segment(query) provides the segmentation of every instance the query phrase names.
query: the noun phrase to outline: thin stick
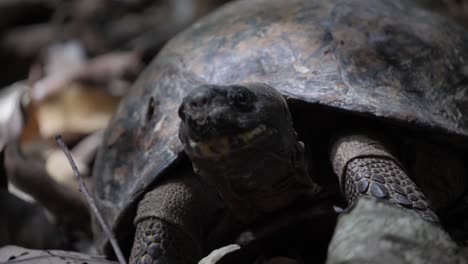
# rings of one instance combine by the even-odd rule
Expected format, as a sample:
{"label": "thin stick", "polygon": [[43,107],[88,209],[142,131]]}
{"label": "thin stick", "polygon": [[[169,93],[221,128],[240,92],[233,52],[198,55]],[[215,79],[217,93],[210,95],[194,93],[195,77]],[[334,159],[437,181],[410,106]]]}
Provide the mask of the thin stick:
{"label": "thin stick", "polygon": [[56,136],[56,141],[64,153],[68,160],[72,168],[73,172],[75,176],[79,182],[79,186],[80,190],[86,198],[93,212],[107,236],[112,246],[115,253],[120,264],[126,264],[126,261],[118,244],[109,227],[105,222],[94,201],[88,190],[80,173],[72,157],[68,148],[63,141],[60,135]]}

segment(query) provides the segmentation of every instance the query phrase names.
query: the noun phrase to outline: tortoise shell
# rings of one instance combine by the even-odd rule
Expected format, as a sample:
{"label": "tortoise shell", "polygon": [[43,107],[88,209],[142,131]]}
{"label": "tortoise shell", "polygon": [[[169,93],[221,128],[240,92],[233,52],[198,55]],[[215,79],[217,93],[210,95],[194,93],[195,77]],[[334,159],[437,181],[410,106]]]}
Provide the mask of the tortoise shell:
{"label": "tortoise shell", "polygon": [[311,0],[244,0],[228,4],[193,25],[170,41],[148,67],[124,99],[107,130],[104,142],[97,159],[94,172],[96,197],[100,208],[120,238],[131,232],[134,209],[140,197],[171,166],[183,156],[183,148],[178,138],[179,120],[177,110],[185,95],[200,84],[226,84],[250,82],[263,82],[277,89],[291,101],[324,106],[350,113],[420,128],[435,135],[449,135],[463,143],[468,132],[468,34],[461,27],[438,15],[420,9],[409,1],[401,0],[370,1],[366,0],[331,1]]}

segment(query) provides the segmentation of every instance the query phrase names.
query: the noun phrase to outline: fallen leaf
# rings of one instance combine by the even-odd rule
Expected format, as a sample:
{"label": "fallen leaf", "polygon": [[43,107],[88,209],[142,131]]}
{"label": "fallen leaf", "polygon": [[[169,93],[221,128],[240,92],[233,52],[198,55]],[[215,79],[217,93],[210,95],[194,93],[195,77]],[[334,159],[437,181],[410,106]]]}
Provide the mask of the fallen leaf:
{"label": "fallen leaf", "polygon": [[47,52],[44,64],[44,72],[46,76],[42,79],[36,82],[33,86],[30,94],[32,101],[41,101],[50,96],[57,93],[63,89],[66,89],[68,84],[73,80],[84,66],[86,61],[85,53],[79,42],[72,41],[64,44],[60,44],[52,45]]}
{"label": "fallen leaf", "polygon": [[39,125],[40,133],[43,138],[50,138],[57,134],[71,133],[88,134],[104,129],[112,116],[121,98],[112,96],[98,89],[90,88],[77,84],[73,84],[55,97],[49,98],[39,105],[37,111],[37,117]]}
{"label": "fallen leaf", "polygon": [[21,99],[23,95],[27,88],[26,84],[20,83],[16,83],[7,88],[4,88],[0,94],[0,150],[2,150],[7,143],[15,139],[20,135],[23,125],[24,120],[21,109]]}
{"label": "fallen leaf", "polygon": [[240,249],[240,246],[236,244],[233,244],[226,246],[212,251],[209,255],[205,257],[197,263],[200,264],[214,264],[218,262],[222,257],[229,253]]}

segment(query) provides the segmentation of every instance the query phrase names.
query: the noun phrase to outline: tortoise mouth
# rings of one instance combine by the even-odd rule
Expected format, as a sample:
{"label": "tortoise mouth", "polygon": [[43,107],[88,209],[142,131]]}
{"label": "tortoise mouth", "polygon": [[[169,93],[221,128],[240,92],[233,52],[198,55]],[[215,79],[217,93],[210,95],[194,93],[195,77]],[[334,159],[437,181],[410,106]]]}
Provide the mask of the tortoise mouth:
{"label": "tortoise mouth", "polygon": [[223,135],[209,138],[199,141],[189,138],[188,141],[188,147],[190,148],[191,152],[202,158],[217,159],[253,146],[257,145],[257,143],[266,139],[270,135],[274,133],[274,129],[270,128],[264,124],[261,124],[251,129],[232,135]]}

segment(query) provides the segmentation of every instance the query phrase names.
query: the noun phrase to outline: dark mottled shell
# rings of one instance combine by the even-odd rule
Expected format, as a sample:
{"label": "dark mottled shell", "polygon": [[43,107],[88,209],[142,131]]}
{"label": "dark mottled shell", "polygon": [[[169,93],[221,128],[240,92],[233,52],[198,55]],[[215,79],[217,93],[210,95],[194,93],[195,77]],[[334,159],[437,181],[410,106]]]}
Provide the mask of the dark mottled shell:
{"label": "dark mottled shell", "polygon": [[177,109],[184,96],[193,88],[204,83],[224,84],[250,82],[264,82],[274,87],[286,96],[313,104],[330,106],[354,113],[395,121],[464,137],[468,134],[468,34],[460,27],[441,17],[414,7],[406,0],[344,0],[247,0],[229,4],[195,24],[169,42],[136,83],[121,104],[106,133],[104,145],[98,156],[94,173],[96,180],[96,197],[108,221],[114,226],[131,222],[132,209],[139,197],[182,153],[182,147],[177,136],[179,125]]}

